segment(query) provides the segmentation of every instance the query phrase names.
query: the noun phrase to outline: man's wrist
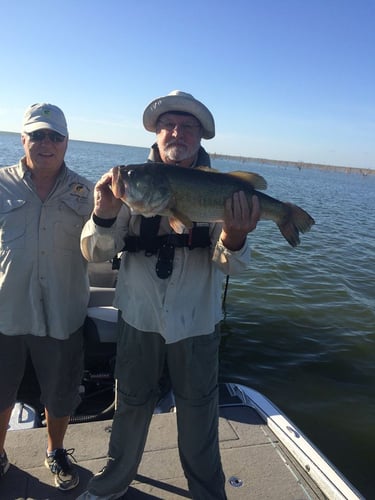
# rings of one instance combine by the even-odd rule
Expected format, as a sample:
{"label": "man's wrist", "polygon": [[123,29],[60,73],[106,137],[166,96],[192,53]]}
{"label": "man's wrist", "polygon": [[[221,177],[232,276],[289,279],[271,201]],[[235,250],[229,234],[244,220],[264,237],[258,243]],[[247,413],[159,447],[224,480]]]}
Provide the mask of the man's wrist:
{"label": "man's wrist", "polygon": [[94,212],[92,216],[93,221],[97,226],[104,227],[111,227],[115,222],[117,218],[118,217],[110,218],[104,218],[97,216]]}
{"label": "man's wrist", "polygon": [[225,248],[226,248],[231,251],[238,251],[242,249],[246,241],[247,233],[245,234],[241,233],[236,235],[237,236],[231,235],[229,235],[223,230],[220,237],[221,241]]}

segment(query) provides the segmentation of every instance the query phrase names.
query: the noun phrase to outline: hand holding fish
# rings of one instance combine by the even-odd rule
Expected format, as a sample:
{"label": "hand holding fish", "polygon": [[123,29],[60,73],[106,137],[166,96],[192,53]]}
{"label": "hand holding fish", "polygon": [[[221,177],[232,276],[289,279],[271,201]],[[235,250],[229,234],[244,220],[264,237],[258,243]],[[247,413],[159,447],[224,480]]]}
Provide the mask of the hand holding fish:
{"label": "hand holding fish", "polygon": [[245,241],[247,234],[255,229],[260,218],[260,212],[259,201],[256,196],[252,196],[252,205],[250,209],[245,193],[242,191],[234,193],[232,197],[227,199],[225,203],[224,214],[223,227],[221,235],[221,239],[225,247],[233,251],[241,249]]}
{"label": "hand holding fish", "polygon": [[116,217],[122,205],[122,201],[116,197],[114,195],[111,188],[115,176],[117,171],[114,172],[114,168],[112,170],[103,175],[100,180],[96,183],[94,196],[95,200],[94,212],[96,216],[103,218],[112,218]]}

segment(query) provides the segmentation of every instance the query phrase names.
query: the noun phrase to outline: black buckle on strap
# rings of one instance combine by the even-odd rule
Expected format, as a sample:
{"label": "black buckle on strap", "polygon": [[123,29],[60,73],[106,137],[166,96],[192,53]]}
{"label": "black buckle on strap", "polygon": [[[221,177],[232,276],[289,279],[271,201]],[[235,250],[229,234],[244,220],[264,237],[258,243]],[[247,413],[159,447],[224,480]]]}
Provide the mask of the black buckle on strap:
{"label": "black buckle on strap", "polygon": [[173,263],[175,248],[173,244],[165,243],[159,248],[158,257],[156,265],[156,273],[159,278],[164,279],[168,278],[171,274],[173,270]]}

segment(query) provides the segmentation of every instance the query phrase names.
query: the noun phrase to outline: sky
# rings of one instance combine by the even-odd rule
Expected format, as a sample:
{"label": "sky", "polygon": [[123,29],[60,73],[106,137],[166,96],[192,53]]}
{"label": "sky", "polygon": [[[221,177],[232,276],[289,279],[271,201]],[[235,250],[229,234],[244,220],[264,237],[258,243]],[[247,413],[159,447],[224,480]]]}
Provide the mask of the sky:
{"label": "sky", "polygon": [[216,137],[202,143],[208,152],[227,155],[375,169],[375,0],[188,0],[181,2],[146,0],[62,0],[58,2],[41,0],[2,1],[0,23],[0,131],[20,132],[23,112],[31,103],[50,102],[62,108],[66,116],[71,139],[146,147],[154,142],[154,134],[145,131],[142,122],[143,110],[152,100],[176,89],[191,93],[208,107],[216,120]]}

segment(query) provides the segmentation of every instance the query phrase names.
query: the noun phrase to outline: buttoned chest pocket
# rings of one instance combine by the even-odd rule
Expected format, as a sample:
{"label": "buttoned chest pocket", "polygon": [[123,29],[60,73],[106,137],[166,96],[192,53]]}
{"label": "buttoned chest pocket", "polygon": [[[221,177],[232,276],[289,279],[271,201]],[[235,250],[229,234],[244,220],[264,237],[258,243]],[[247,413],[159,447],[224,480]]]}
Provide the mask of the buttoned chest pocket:
{"label": "buttoned chest pocket", "polygon": [[54,244],[57,249],[61,249],[72,252],[80,251],[80,238],[83,226],[90,216],[92,208],[90,203],[78,202],[68,199],[61,202],[58,210],[59,214],[54,226]]}
{"label": "buttoned chest pocket", "polygon": [[25,249],[26,222],[26,212],[22,208],[26,204],[26,200],[12,199],[0,199],[0,246],[2,251],[17,249]]}

